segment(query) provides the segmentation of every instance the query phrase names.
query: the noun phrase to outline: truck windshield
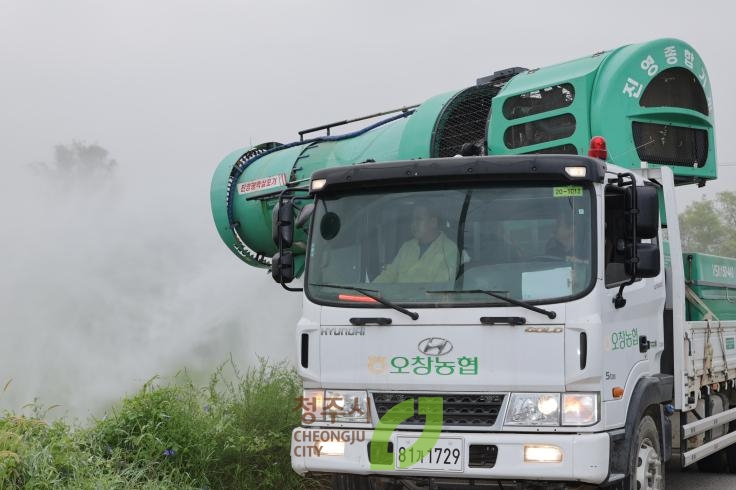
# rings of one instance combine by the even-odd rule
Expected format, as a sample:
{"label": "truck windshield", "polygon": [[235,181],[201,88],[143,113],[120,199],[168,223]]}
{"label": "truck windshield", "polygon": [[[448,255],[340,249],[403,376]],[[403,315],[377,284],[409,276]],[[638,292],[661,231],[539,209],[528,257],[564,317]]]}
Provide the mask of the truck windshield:
{"label": "truck windshield", "polygon": [[481,291],[491,291],[504,297],[531,303],[549,303],[565,301],[583,294],[592,286],[594,247],[592,236],[594,194],[591,186],[546,185],[422,188],[414,191],[398,192],[391,190],[327,196],[318,199],[310,232],[306,285],[308,297],[317,303],[344,306],[384,307],[374,299],[356,292],[356,288],[370,289],[374,296],[405,306],[440,307],[482,305],[508,306],[508,302]]}

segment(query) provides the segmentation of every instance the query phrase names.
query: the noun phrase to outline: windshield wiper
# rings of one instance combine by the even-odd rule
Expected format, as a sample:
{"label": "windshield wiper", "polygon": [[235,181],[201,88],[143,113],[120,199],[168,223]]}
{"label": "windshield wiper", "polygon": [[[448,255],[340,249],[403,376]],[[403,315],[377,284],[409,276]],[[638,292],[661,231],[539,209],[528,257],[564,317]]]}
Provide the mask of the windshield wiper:
{"label": "windshield wiper", "polygon": [[485,294],[513,305],[522,307],[538,313],[545,314],[548,318],[553,319],[557,317],[556,312],[537,307],[523,301],[508,297],[502,296],[495,291],[485,290],[440,290],[438,291],[426,291],[427,293],[448,294]]}
{"label": "windshield wiper", "polygon": [[323,287],[337,289],[343,289],[352,290],[360,293],[367,297],[372,299],[388,307],[405,314],[414,320],[419,319],[419,314],[402,307],[377,295],[370,293],[372,292],[377,293],[377,290],[367,289],[351,286],[331,284],[309,284],[312,286]]}

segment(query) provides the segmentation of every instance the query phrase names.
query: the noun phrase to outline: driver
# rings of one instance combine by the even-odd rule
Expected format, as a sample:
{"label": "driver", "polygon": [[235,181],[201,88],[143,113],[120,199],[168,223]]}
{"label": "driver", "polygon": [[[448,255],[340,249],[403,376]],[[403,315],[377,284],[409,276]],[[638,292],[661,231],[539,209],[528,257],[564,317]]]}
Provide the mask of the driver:
{"label": "driver", "polygon": [[396,282],[403,283],[426,282],[447,282],[455,279],[458,257],[458,251],[454,242],[448,238],[440,228],[440,216],[438,210],[428,203],[420,203],[414,207],[410,227],[413,238],[407,241],[402,245],[393,261],[375,278],[374,282],[383,283]]}

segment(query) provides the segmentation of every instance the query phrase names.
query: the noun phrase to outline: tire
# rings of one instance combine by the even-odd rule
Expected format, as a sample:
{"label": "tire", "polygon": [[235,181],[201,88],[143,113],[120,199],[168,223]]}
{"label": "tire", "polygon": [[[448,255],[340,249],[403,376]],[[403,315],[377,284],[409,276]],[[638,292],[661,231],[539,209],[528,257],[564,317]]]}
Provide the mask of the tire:
{"label": "tire", "polygon": [[[701,472],[708,473],[736,473],[736,447],[731,445],[697,462],[698,468]],[[736,424],[732,421],[728,427],[728,433],[733,432],[736,428]]]}
{"label": "tire", "polygon": [[630,451],[627,481],[629,490],[665,490],[665,465],[662,458],[659,429],[651,416],[645,415],[639,423],[635,433]]}
{"label": "tire", "polygon": [[702,472],[707,473],[726,473],[728,470],[728,463],[726,450],[722,450],[708,456],[697,462],[698,469]]}
{"label": "tire", "polygon": [[[732,444],[732,445],[724,449],[726,456],[726,460],[730,473],[736,473],[736,444]],[[729,425],[729,432],[733,432],[736,431],[736,421],[732,421]]]}
{"label": "tire", "polygon": [[[734,467],[731,463],[734,458],[733,450],[733,446],[730,446],[710,455],[697,462],[698,468],[701,472],[710,473],[725,473],[729,472],[729,467],[733,468]],[[728,397],[719,393],[713,396],[721,396],[723,403],[723,411],[733,407],[729,407]],[[733,432],[735,427],[732,421],[728,426],[728,432]]]}

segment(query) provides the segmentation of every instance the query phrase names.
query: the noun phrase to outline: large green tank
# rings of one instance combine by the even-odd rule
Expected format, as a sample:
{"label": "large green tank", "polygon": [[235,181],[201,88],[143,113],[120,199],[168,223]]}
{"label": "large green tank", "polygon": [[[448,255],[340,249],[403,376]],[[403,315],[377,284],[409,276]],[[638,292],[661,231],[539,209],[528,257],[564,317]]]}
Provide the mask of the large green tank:
{"label": "large green tank", "polygon": [[736,259],[698,253],[684,253],[683,257],[686,281],[689,286],[706,307],[691,300],[687,304],[687,319],[693,321],[701,321],[707,319],[709,314],[713,314],[717,320],[736,320]]}
{"label": "large green tank", "polygon": [[[478,80],[476,85],[432,97],[417,107],[395,111],[394,115],[356,132],[335,136],[328,133],[337,125],[326,125],[327,135],[287,144],[267,143],[234,151],[222,160],[214,175],[211,188],[212,210],[218,232],[229,248],[248,264],[266,268],[277,249],[272,238],[272,211],[282,191],[306,187],[313,172],[326,167],[378,163],[387,161],[463,155],[542,153],[587,154],[591,137],[599,135],[606,139],[609,159],[622,167],[640,168],[643,160],[651,166],[662,165],[672,166],[678,183],[699,183],[716,177],[713,107],[708,73],[701,58],[689,44],[675,39],[663,39],[632,45],[544,68],[504,70]],[[297,234],[294,251],[298,259],[304,237]]]}

